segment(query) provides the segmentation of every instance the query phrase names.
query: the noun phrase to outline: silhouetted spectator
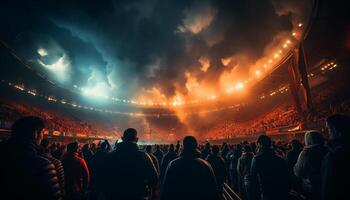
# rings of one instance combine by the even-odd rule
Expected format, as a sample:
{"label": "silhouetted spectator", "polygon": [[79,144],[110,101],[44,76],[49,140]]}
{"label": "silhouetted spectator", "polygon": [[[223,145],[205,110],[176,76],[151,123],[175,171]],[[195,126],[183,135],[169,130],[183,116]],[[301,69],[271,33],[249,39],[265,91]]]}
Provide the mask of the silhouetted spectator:
{"label": "silhouetted spectator", "polygon": [[308,199],[319,199],[320,190],[321,184],[321,169],[322,161],[327,152],[327,148],[324,145],[324,139],[321,133],[314,131],[305,133],[305,146],[303,150],[302,150],[300,154],[297,162],[294,166],[294,174],[302,180],[302,188],[305,194],[307,195]]}
{"label": "silhouetted spectator", "polygon": [[207,140],[204,146],[204,148],[201,152],[201,155],[203,159],[205,159],[210,155],[211,151],[211,147],[209,142]]}
{"label": "silhouetted spectator", "polygon": [[65,196],[65,177],[63,165],[61,161],[53,157],[49,149],[49,142],[47,139],[43,139],[41,142],[40,146],[42,147],[41,150],[42,153],[44,157],[51,161],[54,165],[56,169],[58,180],[59,178],[59,182],[63,197]]}
{"label": "silhouetted spectator", "polygon": [[221,157],[227,161],[227,159],[226,159],[228,152],[229,154],[229,149],[227,144],[225,141],[222,146],[221,153]]}
{"label": "silhouetted spectator", "polygon": [[88,144],[84,144],[82,149],[81,150],[82,156],[83,158],[87,163],[89,165],[90,160],[93,155],[93,153],[90,148],[90,144],[86,143]]}
{"label": "silhouetted spectator", "polygon": [[291,143],[291,150],[287,152],[286,159],[288,169],[291,177],[291,181],[293,189],[300,192],[301,190],[301,182],[300,178],[296,177],[294,173],[294,166],[298,159],[299,155],[302,150],[303,146],[298,140],[292,140]]}
{"label": "silhouetted spectator", "polygon": [[152,159],[153,165],[154,165],[156,169],[158,174],[160,173],[160,169],[158,160],[156,156],[152,153],[152,147],[151,145],[147,145],[146,148],[146,152],[150,157]]}
{"label": "silhouetted spectator", "polygon": [[62,199],[62,194],[55,167],[52,162],[45,158],[41,153],[39,144],[43,138],[44,121],[40,118],[32,116],[28,116],[17,120],[12,126],[12,133],[10,139],[2,143],[0,147],[0,156],[1,160],[0,169],[0,193],[3,199],[30,199],[45,200]]}
{"label": "silhouetted spectator", "polygon": [[178,156],[181,152],[180,151],[181,144],[180,146],[180,141],[178,140],[175,147],[175,152]]}
{"label": "silhouetted spectator", "polygon": [[104,165],[105,178],[103,184],[104,193],[107,200],[114,199],[142,199],[149,194],[147,194],[147,187],[154,188],[158,181],[158,174],[149,155],[138,148],[137,143],[138,139],[136,129],[130,128],[125,130],[122,138],[123,142],[117,143],[115,150],[107,155]]}
{"label": "silhouetted spectator", "polygon": [[350,167],[349,164],[349,146],[350,142],[349,138],[350,130],[350,117],[345,115],[339,114],[335,114],[335,115],[328,117],[326,121],[327,128],[331,139],[330,144],[330,149],[329,153],[325,156],[322,168],[322,175],[321,198],[323,200],[330,200],[334,199],[341,200],[349,199],[349,192],[348,185],[346,184],[349,180],[350,175],[349,172]]}
{"label": "silhouetted spectator", "polygon": [[218,189],[213,171],[209,163],[204,160],[200,158],[200,154],[198,154],[197,147],[197,142],[195,138],[191,136],[184,137],[183,143],[184,149],[182,155],[178,158],[170,162],[167,168],[164,178],[163,185],[161,193],[161,199],[165,200],[169,200],[190,199],[213,200],[220,199]]}
{"label": "silhouetted spectator", "polygon": [[163,158],[163,151],[161,150],[159,145],[156,145],[156,151],[153,153],[156,157],[158,161],[158,163],[162,163],[161,162]]}
{"label": "silhouetted spectator", "polygon": [[294,166],[298,159],[299,155],[302,150],[303,146],[300,142],[301,141],[296,140],[292,140],[291,143],[291,147],[292,147],[290,151],[288,151],[286,157],[287,165],[290,171],[293,172],[293,170]]}
{"label": "silhouetted spectator", "polygon": [[65,154],[66,150],[66,146],[65,145],[61,145],[57,143],[55,146],[56,146],[54,151],[51,152],[52,156],[57,159],[61,160]]}
{"label": "silhouetted spectator", "polygon": [[89,185],[90,177],[88,168],[86,163],[84,159],[78,156],[78,150],[79,146],[77,142],[74,142],[67,145],[67,153],[62,160],[63,165],[65,173],[66,187],[66,193],[67,199],[77,200],[79,199],[83,199]]}
{"label": "silhouetted spectator", "polygon": [[177,159],[177,154],[176,154],[174,145],[172,144],[170,144],[169,147],[168,152],[164,155],[161,165],[160,169],[160,173],[161,179],[159,180],[163,181],[163,178],[165,174],[165,172],[170,162],[174,160],[176,157]]}
{"label": "silhouetted spectator", "polygon": [[100,188],[104,180],[103,177],[103,164],[108,153],[111,149],[111,146],[107,140],[105,140],[105,141],[101,143],[97,149],[96,153],[91,157],[89,169],[91,176],[91,188],[90,199],[99,199],[102,195],[102,188]]}
{"label": "silhouetted spectator", "polygon": [[251,178],[250,173],[252,158],[253,160],[254,155],[250,146],[249,145],[245,145],[243,149],[243,152],[241,156],[238,161],[237,168],[237,172],[240,178],[241,182],[241,191],[243,198],[243,199],[248,200],[252,199],[252,198],[250,194],[250,190]]}
{"label": "silhouetted spectator", "polygon": [[209,155],[208,156],[206,160],[211,164],[209,165],[211,165],[215,175],[217,184],[219,189],[219,193],[221,194],[222,193],[223,185],[227,178],[227,170],[225,160],[221,157],[223,156],[219,155],[220,149],[217,145],[214,145],[212,148],[211,152],[213,152]]}
{"label": "silhouetted spectator", "polygon": [[290,186],[290,178],[287,167],[286,162],[281,158],[275,155],[274,151],[271,148],[271,140],[268,136],[262,135],[258,138],[257,142],[259,150],[254,158],[253,157],[251,168],[252,192],[251,194],[253,195],[252,199],[275,200],[288,199]]}
{"label": "silhouetted spectator", "polygon": [[232,153],[229,158],[229,170],[232,186],[235,188],[233,189],[239,190],[239,181],[240,183],[239,177],[237,173],[237,168],[238,160],[241,156],[241,145],[239,144],[238,143],[234,149],[233,149]]}

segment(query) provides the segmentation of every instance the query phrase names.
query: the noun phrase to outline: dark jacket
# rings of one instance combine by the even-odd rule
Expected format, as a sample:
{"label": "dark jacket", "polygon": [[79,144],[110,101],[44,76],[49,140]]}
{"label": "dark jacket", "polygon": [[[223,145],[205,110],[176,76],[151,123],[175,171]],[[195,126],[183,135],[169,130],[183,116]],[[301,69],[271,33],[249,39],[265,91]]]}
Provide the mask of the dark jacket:
{"label": "dark jacket", "polygon": [[274,200],[288,199],[289,192],[290,186],[290,178],[285,161],[281,158],[275,155],[272,149],[264,148],[259,150],[259,151],[252,161],[251,172],[252,187],[253,189],[252,194],[254,195],[253,199]]}
{"label": "dark jacket", "polygon": [[293,170],[294,166],[296,163],[298,159],[299,155],[301,151],[301,149],[291,149],[291,150],[287,152],[286,159],[287,164],[289,171],[293,173],[294,175]]}
{"label": "dark jacket", "polygon": [[210,163],[211,166],[215,175],[217,184],[221,187],[222,187],[223,183],[226,181],[227,177],[227,173],[226,164],[224,160],[221,156],[217,155],[210,154],[206,160]]}
{"label": "dark jacket", "polygon": [[203,200],[214,200],[219,199],[219,193],[214,174],[212,169],[209,163],[204,160],[200,158],[196,152],[192,153],[183,152],[182,156],[170,162],[166,171],[161,192],[161,200],[180,200],[178,199],[186,200],[194,200],[198,199]]}
{"label": "dark jacket", "polygon": [[104,164],[104,177],[103,187],[105,196],[107,200],[112,199],[143,199],[146,195],[146,185],[152,188],[158,183],[158,174],[154,166],[150,157],[144,151],[140,151],[136,143],[126,142],[122,142],[117,145],[115,150],[107,155]]}
{"label": "dark jacket", "polygon": [[157,173],[160,174],[160,169],[158,160],[156,156],[155,155],[151,153],[147,153],[151,159],[153,164],[156,169]]}
{"label": "dark jacket", "polygon": [[65,196],[65,177],[63,165],[61,161],[53,157],[49,152],[45,152],[44,154],[43,152],[43,156],[47,159],[52,162],[52,163],[55,167],[61,190],[63,197]]}
{"label": "dark jacket", "polygon": [[319,196],[321,184],[321,171],[322,161],[327,152],[327,148],[322,144],[314,144],[310,138],[305,137],[306,141],[305,140],[306,145],[300,154],[296,163],[294,166],[294,174],[298,177],[302,179],[302,187],[304,191],[309,195],[315,196]]}
{"label": "dark jacket", "polygon": [[248,180],[250,177],[250,173],[252,158],[253,160],[254,154],[251,152],[246,152],[248,153],[243,153],[241,157],[239,158],[237,166],[237,170],[238,174],[241,178],[244,181],[248,181]]}
{"label": "dark jacket", "polygon": [[163,151],[160,149],[158,149],[153,153],[156,158],[157,158],[158,162],[158,163],[162,163],[161,162],[163,158]]}
{"label": "dark jacket", "polygon": [[11,139],[0,146],[0,157],[1,161],[0,168],[0,189],[1,199],[30,199],[45,200],[62,199],[62,194],[55,167],[52,162],[42,156],[39,150],[39,146],[33,142],[28,140],[23,140]]}
{"label": "dark jacket", "polygon": [[294,174],[298,177],[302,179],[302,187],[305,192],[312,194],[319,194],[321,185],[321,171],[322,161],[327,152],[327,151],[326,147],[322,146],[318,146],[316,147],[308,148],[304,148],[300,154],[297,162],[294,166]]}
{"label": "dark jacket", "polygon": [[349,147],[343,138],[341,138],[332,141],[333,145],[330,150],[324,158],[322,168],[322,175],[321,196],[321,200],[331,200],[335,199],[338,200],[342,200],[349,199],[349,190],[348,183],[350,175],[349,152]]}
{"label": "dark jacket", "polygon": [[65,176],[66,186],[66,196],[71,199],[78,199],[82,197],[86,191],[89,185],[90,177],[89,171],[86,163],[84,159],[78,156],[78,153],[74,152],[76,153],[70,153],[66,154],[62,160],[63,165],[66,177]]}
{"label": "dark jacket", "polygon": [[177,155],[175,151],[168,151],[164,156],[161,163],[161,169],[160,167],[161,173],[160,171],[161,179],[162,181],[165,174],[168,164],[173,160],[177,158]]}
{"label": "dark jacket", "polygon": [[101,194],[102,190],[101,186],[102,186],[104,180],[103,173],[104,167],[103,165],[107,155],[108,155],[108,152],[104,150],[99,149],[91,158],[89,168],[90,176],[91,178],[90,183],[91,191],[90,195],[91,199],[98,199]]}

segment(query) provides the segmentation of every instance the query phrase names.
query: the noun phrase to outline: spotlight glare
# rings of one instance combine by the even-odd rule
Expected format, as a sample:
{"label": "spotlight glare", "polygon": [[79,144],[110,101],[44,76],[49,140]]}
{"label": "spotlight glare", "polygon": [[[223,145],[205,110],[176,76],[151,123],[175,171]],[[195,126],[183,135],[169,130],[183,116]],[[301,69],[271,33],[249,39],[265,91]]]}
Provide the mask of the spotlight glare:
{"label": "spotlight glare", "polygon": [[261,71],[260,70],[256,70],[255,73],[255,74],[258,78],[261,74]]}
{"label": "spotlight glare", "polygon": [[240,82],[236,84],[235,89],[240,90],[242,90],[244,88],[244,84],[241,82]]}

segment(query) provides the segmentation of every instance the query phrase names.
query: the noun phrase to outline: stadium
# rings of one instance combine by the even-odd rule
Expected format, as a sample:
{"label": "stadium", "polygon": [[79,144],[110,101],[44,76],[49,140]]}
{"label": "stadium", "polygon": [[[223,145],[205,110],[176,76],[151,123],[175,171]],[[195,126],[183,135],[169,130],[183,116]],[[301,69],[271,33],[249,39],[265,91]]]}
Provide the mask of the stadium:
{"label": "stadium", "polygon": [[[236,199],[250,200],[259,199],[347,199],[346,187],[340,184],[349,170],[345,153],[348,148],[350,101],[350,23],[345,3],[325,0],[291,1],[287,0],[189,1],[51,1],[14,1],[0,3],[0,152],[3,165],[0,169],[0,199]],[[15,186],[22,176],[27,180]],[[46,169],[39,168],[46,164]]]}

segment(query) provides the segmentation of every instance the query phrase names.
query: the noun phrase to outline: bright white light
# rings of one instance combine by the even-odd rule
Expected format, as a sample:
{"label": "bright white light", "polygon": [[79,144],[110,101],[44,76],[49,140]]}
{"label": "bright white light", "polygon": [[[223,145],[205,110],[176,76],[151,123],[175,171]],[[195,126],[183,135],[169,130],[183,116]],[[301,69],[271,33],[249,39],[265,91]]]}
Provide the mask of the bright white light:
{"label": "bright white light", "polygon": [[302,23],[299,23],[298,26],[301,27],[302,27]]}
{"label": "bright white light", "polygon": [[55,63],[51,64],[47,64],[43,63],[44,62],[39,59],[38,61],[39,63],[40,64],[46,68],[50,70],[56,74],[62,77],[67,71],[70,64],[66,59],[66,56],[64,55],[58,59]]}
{"label": "bright white light", "polygon": [[42,57],[49,55],[48,54],[46,50],[42,48],[39,48],[37,51],[38,54]]}
{"label": "bright white light", "polygon": [[108,87],[105,82],[100,82],[95,85],[91,87],[82,88],[83,93],[85,96],[92,97],[105,98],[105,99],[109,98],[107,94],[108,92]]}
{"label": "bright white light", "polygon": [[244,84],[240,82],[236,84],[235,89],[240,90],[244,88]]}
{"label": "bright white light", "polygon": [[296,36],[296,33],[294,32],[291,34],[294,36]]}
{"label": "bright white light", "polygon": [[258,78],[261,74],[261,71],[260,70],[256,70],[255,73],[255,74]]}

